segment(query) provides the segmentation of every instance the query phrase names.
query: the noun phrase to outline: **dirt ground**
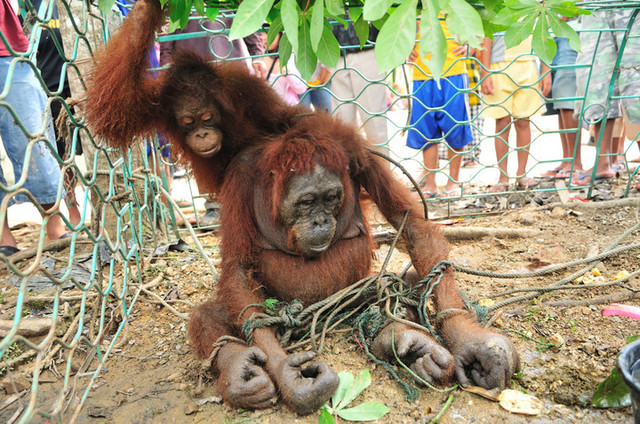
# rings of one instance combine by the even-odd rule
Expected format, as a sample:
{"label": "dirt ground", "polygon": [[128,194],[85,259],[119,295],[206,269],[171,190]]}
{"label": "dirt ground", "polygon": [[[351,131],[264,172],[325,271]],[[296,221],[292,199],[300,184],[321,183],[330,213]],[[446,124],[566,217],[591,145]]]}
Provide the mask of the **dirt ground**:
{"label": "dirt ground", "polygon": [[[604,288],[584,288],[585,281],[572,283],[576,289],[552,292],[499,309],[491,322],[494,331],[502,331],[514,342],[522,360],[522,367],[510,387],[537,396],[544,404],[541,414],[532,417],[510,413],[495,402],[459,389],[452,391],[453,402],[440,419],[439,423],[631,423],[631,407],[603,410],[590,407],[595,388],[611,371],[626,337],[640,333],[638,323],[628,318],[602,317],[601,310],[612,298],[636,304],[640,281],[633,279],[624,283]],[[95,380],[76,422],[85,423],[316,423],[319,414],[299,418],[281,405],[263,411],[237,411],[219,403],[212,382],[206,378],[199,384],[199,365],[192,356],[186,336],[186,320],[142,294],[137,300],[130,315],[124,342],[112,350],[102,372]],[[529,229],[535,232],[519,238],[485,237],[451,241],[451,258],[454,263],[472,268],[496,272],[521,272],[580,259],[601,251],[640,219],[638,206],[620,206],[613,208],[548,207],[528,194],[514,210],[499,209],[481,217],[466,217],[457,221],[441,221],[449,228],[472,227]],[[370,370],[373,382],[353,404],[373,399],[385,403],[391,411],[379,421],[385,423],[428,423],[442,408],[449,395],[424,388],[415,402],[407,401],[402,390],[381,367],[369,361],[350,332],[332,335],[320,357],[336,371]],[[196,251],[170,253],[154,259],[147,273],[148,280],[162,273],[164,282],[152,289],[158,296],[168,299],[173,307],[182,314],[188,314],[193,307],[215,294],[204,282],[211,282],[210,270]],[[498,301],[507,298],[494,296],[509,289],[548,286],[571,273],[565,269],[539,278],[501,279],[458,274],[460,288],[468,299]],[[640,250],[632,250],[606,259],[598,265],[604,281],[611,281],[618,272],[638,270]],[[46,410],[58,395],[62,383],[47,370],[39,382],[38,407]],[[201,241],[215,262],[219,260],[216,232],[201,233]],[[394,252],[388,271],[401,272],[408,260],[406,253]],[[73,376],[70,383],[80,397],[92,376]],[[7,422],[20,402],[0,412],[0,421]],[[375,254],[378,268],[390,247],[382,244]],[[441,201],[432,214],[443,216],[450,206]],[[373,231],[385,229],[373,211]],[[623,241],[622,245],[635,243],[637,232]],[[539,344],[536,340],[556,344],[552,347]],[[46,422],[41,417],[33,422]]]}

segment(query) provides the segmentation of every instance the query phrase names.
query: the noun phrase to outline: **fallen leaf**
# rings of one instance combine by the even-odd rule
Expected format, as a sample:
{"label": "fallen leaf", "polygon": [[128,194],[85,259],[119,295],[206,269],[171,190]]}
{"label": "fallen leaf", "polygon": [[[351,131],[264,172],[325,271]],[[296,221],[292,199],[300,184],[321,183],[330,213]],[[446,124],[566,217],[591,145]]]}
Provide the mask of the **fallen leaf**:
{"label": "fallen leaf", "polygon": [[499,401],[500,393],[498,388],[491,389],[491,390],[483,388],[484,387],[474,386],[465,387],[459,386],[464,391],[478,395],[487,399],[495,402]]}
{"label": "fallen leaf", "polygon": [[509,412],[526,415],[536,415],[540,414],[543,408],[543,402],[534,396],[516,390],[506,389],[500,393],[499,398],[500,405]]}

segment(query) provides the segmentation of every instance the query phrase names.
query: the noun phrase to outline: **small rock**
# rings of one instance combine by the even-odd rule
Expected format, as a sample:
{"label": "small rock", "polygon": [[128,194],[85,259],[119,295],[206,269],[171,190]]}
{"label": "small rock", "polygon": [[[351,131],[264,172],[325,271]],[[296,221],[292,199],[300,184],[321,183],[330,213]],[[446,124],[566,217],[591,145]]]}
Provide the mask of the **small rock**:
{"label": "small rock", "polygon": [[554,218],[561,218],[565,216],[567,214],[565,209],[557,206],[558,207],[554,207],[551,212],[551,216]]}
{"label": "small rock", "polygon": [[554,345],[553,349],[555,352],[559,351],[561,347],[565,344],[565,339],[558,333],[553,334],[548,340],[548,341]]}
{"label": "small rock", "polygon": [[583,307],[582,310],[581,310],[584,315],[588,315],[592,312],[590,308],[586,307]]}
{"label": "small rock", "polygon": [[194,404],[190,403],[186,406],[185,411],[185,415],[191,415],[196,413],[199,412],[199,408]]}
{"label": "small rock", "polygon": [[24,390],[28,389],[31,385],[30,381],[22,374],[11,374],[2,380],[2,384],[5,390],[7,395],[21,392]]}
{"label": "small rock", "polygon": [[182,375],[182,373],[181,372],[177,372],[170,375],[166,378],[166,381],[169,382],[173,381],[181,377]]}
{"label": "small rock", "polygon": [[181,391],[185,391],[188,387],[189,386],[185,383],[181,383],[179,386],[179,390]]}
{"label": "small rock", "polygon": [[533,225],[535,222],[535,217],[533,213],[523,213],[520,217],[520,222],[522,225],[529,226]]}

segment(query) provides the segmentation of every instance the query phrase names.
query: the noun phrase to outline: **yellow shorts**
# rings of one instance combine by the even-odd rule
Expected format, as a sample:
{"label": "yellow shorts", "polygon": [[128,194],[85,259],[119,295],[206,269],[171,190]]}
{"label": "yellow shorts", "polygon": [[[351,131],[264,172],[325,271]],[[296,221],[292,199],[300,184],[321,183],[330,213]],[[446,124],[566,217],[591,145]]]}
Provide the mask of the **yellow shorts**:
{"label": "yellow shorts", "polygon": [[544,100],[538,89],[538,75],[534,61],[521,61],[517,62],[498,62],[490,65],[491,76],[493,81],[494,94],[484,96],[485,108],[482,112],[482,117],[497,119],[505,117],[510,115],[515,118],[525,118],[542,112]]}

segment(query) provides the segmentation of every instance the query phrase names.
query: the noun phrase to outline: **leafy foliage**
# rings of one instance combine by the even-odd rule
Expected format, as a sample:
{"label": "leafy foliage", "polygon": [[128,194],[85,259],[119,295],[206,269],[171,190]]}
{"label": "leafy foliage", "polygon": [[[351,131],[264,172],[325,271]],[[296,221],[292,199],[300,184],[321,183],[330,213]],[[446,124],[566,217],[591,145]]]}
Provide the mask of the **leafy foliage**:
{"label": "leafy foliage", "polygon": [[[338,43],[327,24],[328,20],[342,24],[346,23],[345,16],[354,24],[362,46],[366,40],[369,21],[381,30],[376,43],[376,60],[381,71],[393,69],[405,61],[413,48],[416,38],[416,21],[419,16],[422,22],[420,56],[431,55],[430,68],[434,73],[443,66],[446,55],[446,44],[437,20],[444,15],[448,28],[457,42],[477,48],[485,35],[490,36],[495,32],[504,31],[506,47],[513,47],[533,34],[533,50],[544,62],[551,63],[556,51],[554,36],[567,37],[573,49],[580,50],[580,41],[575,31],[560,18],[590,13],[577,7],[574,0],[483,0],[479,2],[464,0],[431,0],[427,1],[409,0],[235,0],[228,1],[212,0],[160,0],[162,4],[169,3],[171,30],[186,26],[192,6],[202,15],[213,19],[220,9],[238,9],[229,35],[231,39],[241,38],[261,29],[265,22],[284,31],[283,39],[295,54],[296,65],[305,79],[309,79],[315,68],[313,64],[317,59],[329,66],[335,66],[339,57]],[[100,9],[104,12],[110,9],[115,0],[99,0]]]}
{"label": "leafy foliage", "polygon": [[371,378],[368,370],[363,370],[357,378],[350,372],[340,372],[338,375],[340,381],[339,385],[331,399],[331,406],[327,404],[323,406],[319,419],[318,424],[332,424],[336,422],[335,416],[336,416],[348,421],[371,421],[376,420],[384,416],[390,410],[387,406],[380,402],[372,401],[362,403],[353,407],[347,407],[359,394],[371,384]]}
{"label": "leafy foliage", "polygon": [[630,390],[624,381],[621,375],[616,368],[613,368],[610,375],[603,381],[599,384],[592,400],[592,406],[599,408],[611,408],[631,405],[631,399]]}

